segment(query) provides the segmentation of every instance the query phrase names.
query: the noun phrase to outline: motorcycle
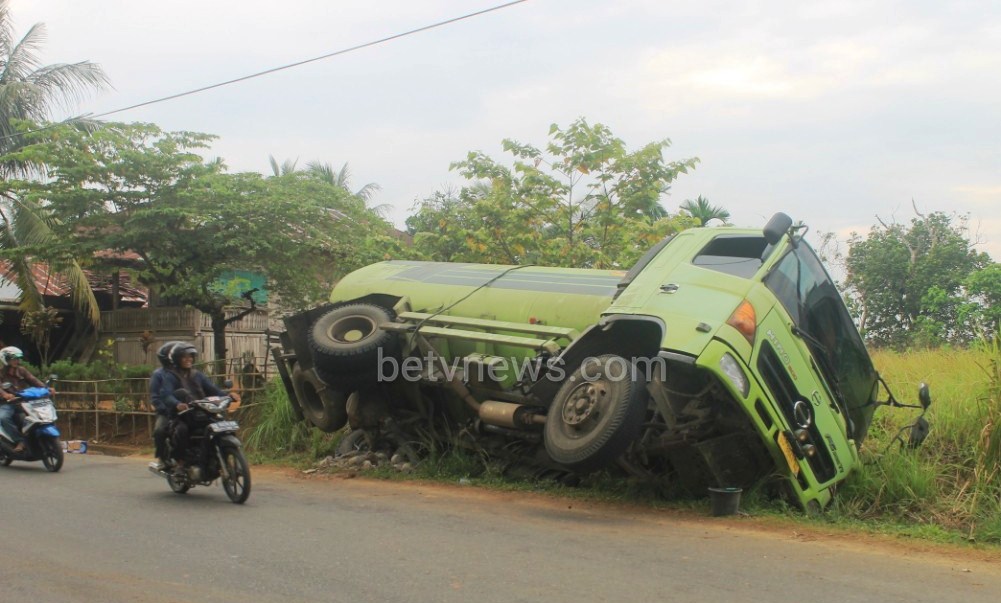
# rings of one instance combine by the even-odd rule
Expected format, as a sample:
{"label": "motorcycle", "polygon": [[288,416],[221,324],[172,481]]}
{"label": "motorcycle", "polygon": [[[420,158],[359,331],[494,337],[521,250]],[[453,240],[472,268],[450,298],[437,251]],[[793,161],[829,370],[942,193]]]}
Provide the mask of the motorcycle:
{"label": "motorcycle", "polygon": [[[184,472],[174,472],[175,466],[170,466],[160,469],[156,463],[149,464],[149,471],[165,479],[174,493],[183,494],[196,485],[209,486],[218,478],[232,503],[243,504],[250,495],[251,485],[249,465],[242,449],[242,444],[236,435],[239,426],[237,422],[226,418],[225,414],[234,399],[229,396],[215,396],[188,402],[188,409],[177,415],[188,423],[190,431],[190,442],[185,454]],[[167,458],[173,458],[171,440],[167,441]],[[187,393],[180,390],[175,394],[180,399],[191,398]]]}
{"label": "motorcycle", "polygon": [[[48,472],[58,472],[63,465],[64,455],[60,440],[60,433],[56,425],[57,414],[47,386],[53,381],[51,377],[46,383],[46,387],[31,387],[18,392],[16,398],[3,403],[18,405],[23,417],[20,423],[25,446],[23,452],[15,452],[14,440],[4,427],[0,424],[0,465],[8,466],[14,461],[32,462],[41,460]],[[1,386],[4,390],[11,391],[11,383],[5,383]]]}

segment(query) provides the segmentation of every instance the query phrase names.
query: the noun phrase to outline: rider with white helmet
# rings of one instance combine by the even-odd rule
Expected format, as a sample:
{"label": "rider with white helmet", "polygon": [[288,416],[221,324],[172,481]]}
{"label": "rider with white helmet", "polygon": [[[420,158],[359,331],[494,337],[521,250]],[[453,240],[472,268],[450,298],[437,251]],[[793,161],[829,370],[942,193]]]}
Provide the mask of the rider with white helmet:
{"label": "rider with white helmet", "polygon": [[[0,348],[0,382],[10,385],[10,392],[6,389],[0,389],[0,394],[5,402],[16,398],[16,393],[28,387],[45,387],[45,384],[38,379],[22,366],[23,353],[19,348],[11,346]],[[20,429],[14,418],[17,409],[15,405],[3,403],[0,407],[0,420],[5,430],[15,442],[14,452],[22,452],[25,446]]]}

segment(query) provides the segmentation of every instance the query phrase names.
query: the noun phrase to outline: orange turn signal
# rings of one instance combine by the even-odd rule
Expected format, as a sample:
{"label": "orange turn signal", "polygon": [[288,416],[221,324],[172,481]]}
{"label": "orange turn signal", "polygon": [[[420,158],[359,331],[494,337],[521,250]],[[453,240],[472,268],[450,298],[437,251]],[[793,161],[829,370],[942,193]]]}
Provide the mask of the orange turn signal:
{"label": "orange turn signal", "polygon": [[734,311],[725,323],[733,327],[744,336],[747,341],[753,346],[756,332],[756,314],[754,308],[749,301],[743,300]]}

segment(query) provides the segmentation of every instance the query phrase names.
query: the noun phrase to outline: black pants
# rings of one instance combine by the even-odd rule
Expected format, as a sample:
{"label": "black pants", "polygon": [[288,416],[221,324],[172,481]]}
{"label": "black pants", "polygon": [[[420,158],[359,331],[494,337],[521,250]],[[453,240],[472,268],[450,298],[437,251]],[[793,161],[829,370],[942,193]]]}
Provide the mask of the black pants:
{"label": "black pants", "polygon": [[184,417],[176,417],[171,423],[171,428],[172,432],[171,439],[172,448],[171,455],[174,460],[184,460],[190,441],[190,427]]}
{"label": "black pants", "polygon": [[169,419],[166,415],[157,414],[153,433],[153,437],[155,448],[155,457],[161,460],[166,460],[166,443],[169,433]]}

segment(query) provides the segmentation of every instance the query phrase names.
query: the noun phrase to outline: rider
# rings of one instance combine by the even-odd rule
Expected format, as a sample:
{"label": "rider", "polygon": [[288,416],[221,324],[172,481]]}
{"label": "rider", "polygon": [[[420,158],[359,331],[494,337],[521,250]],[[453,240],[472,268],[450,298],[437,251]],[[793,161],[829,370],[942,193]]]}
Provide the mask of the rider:
{"label": "rider", "polygon": [[194,399],[223,395],[222,391],[217,387],[201,372],[192,367],[198,350],[190,343],[180,342],[171,347],[168,356],[170,366],[164,374],[163,382],[160,388],[160,400],[172,418],[173,433],[172,442],[172,456],[175,462],[175,473],[181,473],[184,469],[184,458],[190,438],[190,426],[181,413],[188,409],[188,403],[178,399],[175,395],[176,390],[183,389]]}
{"label": "rider", "polygon": [[[14,392],[18,392],[28,387],[45,387],[45,385],[20,364],[24,353],[18,348],[11,345],[0,350],[0,381],[11,384],[12,393],[1,389],[0,394],[6,402],[17,398]],[[19,453],[24,451],[25,444],[19,427],[14,419],[17,406],[10,404],[1,404],[0,409],[0,422],[15,443],[14,452]],[[48,388],[51,395],[55,393],[54,389]]]}
{"label": "rider", "polygon": [[160,368],[155,369],[151,375],[149,386],[151,401],[156,413],[156,421],[153,433],[153,438],[155,447],[156,469],[163,470],[166,466],[166,443],[170,418],[169,410],[163,401],[161,391],[171,365],[169,354],[172,348],[182,342],[174,341],[168,341],[158,349],[156,355],[161,364]]}

